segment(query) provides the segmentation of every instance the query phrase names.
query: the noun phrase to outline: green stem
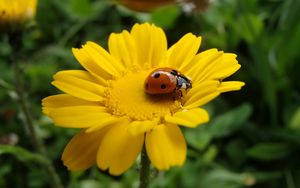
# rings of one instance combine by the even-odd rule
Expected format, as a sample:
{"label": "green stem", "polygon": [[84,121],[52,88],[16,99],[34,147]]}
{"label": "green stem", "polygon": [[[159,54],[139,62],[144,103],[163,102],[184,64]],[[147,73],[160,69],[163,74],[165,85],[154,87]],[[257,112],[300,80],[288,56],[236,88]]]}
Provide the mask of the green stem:
{"label": "green stem", "polygon": [[19,68],[19,64],[14,61],[13,64],[13,66],[15,74],[15,90],[17,94],[18,98],[18,102],[22,112],[24,115],[24,119],[27,130],[28,129],[31,139],[32,143],[34,147],[37,151],[41,151],[44,150],[44,149],[41,142],[38,138],[33,124],[33,120],[31,116],[25,100],[24,92],[22,82],[22,72],[20,66]]}
{"label": "green stem", "polygon": [[145,146],[144,145],[141,155],[141,160],[140,177],[140,181],[139,188],[147,188],[149,183],[150,169],[150,162],[146,152]]}
{"label": "green stem", "polygon": [[296,187],[294,181],[292,174],[290,170],[286,170],[285,172],[284,170],[284,174],[286,179],[287,187],[290,188],[295,188]]}
{"label": "green stem", "polygon": [[41,139],[37,134],[34,125],[32,116],[31,116],[29,108],[26,102],[25,93],[23,84],[22,79],[23,81],[23,73],[20,67],[19,61],[16,57],[20,52],[21,44],[22,44],[21,40],[22,36],[20,32],[19,34],[12,35],[10,39],[10,43],[13,50],[13,53],[11,53],[11,63],[12,63],[15,75],[15,88],[18,98],[19,105],[21,110],[24,115],[24,120],[25,120],[24,124],[29,132],[29,136],[34,147],[35,151],[36,151],[44,156],[47,160],[47,161],[44,165],[44,167],[46,171],[49,176],[49,181],[51,185],[51,187],[56,188],[63,188],[63,187],[59,178],[52,163],[48,157],[47,156],[45,148]]}
{"label": "green stem", "polygon": [[84,21],[79,22],[71,27],[62,38],[59,42],[58,42],[60,46],[66,46],[66,45],[70,39],[84,27],[90,20],[88,19],[86,20],[82,20]]}

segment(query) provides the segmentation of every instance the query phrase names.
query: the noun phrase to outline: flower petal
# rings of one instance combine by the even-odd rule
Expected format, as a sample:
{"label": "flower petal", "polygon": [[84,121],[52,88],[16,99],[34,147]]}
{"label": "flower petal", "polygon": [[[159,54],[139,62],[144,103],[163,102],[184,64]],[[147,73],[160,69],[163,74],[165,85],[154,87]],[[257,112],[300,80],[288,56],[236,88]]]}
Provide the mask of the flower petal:
{"label": "flower petal", "polygon": [[105,122],[107,117],[108,118],[112,116],[110,114],[106,112],[106,108],[105,107],[97,106],[67,106],[69,107],[64,107],[52,110],[49,115],[49,117],[53,119],[54,123],[59,126],[65,127],[78,128],[83,128],[95,126],[99,126],[104,122]]}
{"label": "flower petal", "polygon": [[242,86],[246,85],[245,84],[244,82],[236,81],[228,81],[224,82],[221,82],[220,86],[218,87],[218,91],[222,93],[224,92],[233,91],[240,90]]}
{"label": "flower petal", "polygon": [[61,90],[75,97],[90,101],[102,101],[103,99],[104,87],[98,84],[97,80],[93,77],[87,72],[86,71],[74,70],[71,70],[67,71],[61,71],[55,74],[54,76],[54,80],[52,84]]}
{"label": "flower petal", "polygon": [[96,158],[98,149],[105,133],[106,133],[107,129],[102,129],[91,133],[87,133],[83,131],[82,131],[73,137],[70,142],[66,146],[62,155],[62,159],[64,163],[64,165],[68,167],[69,170],[76,171],[85,170],[96,164]]}
{"label": "flower petal", "polygon": [[123,32],[119,34],[113,33],[109,36],[108,45],[110,54],[116,58],[121,63],[126,67],[129,67],[137,64],[138,57],[137,52],[136,45],[134,40],[128,31],[123,31]]}
{"label": "flower petal", "polygon": [[151,67],[158,65],[161,60],[165,57],[167,50],[167,40],[164,31],[160,28],[159,28],[152,24],[150,26],[149,22],[144,24],[135,24],[131,30],[131,34],[133,37],[137,46],[138,62],[141,66],[146,68],[145,65],[147,65]]}
{"label": "flower petal", "polygon": [[206,64],[201,63],[201,61],[198,62],[200,68],[196,68],[198,72],[198,73],[193,79],[193,81],[198,82],[211,79],[220,80],[221,80],[231,75],[239,69],[240,67],[237,60],[236,61],[236,56],[237,55],[228,53],[218,52],[219,53],[212,54],[208,60],[210,60],[211,61],[206,61]]}
{"label": "flower petal", "polygon": [[184,106],[185,109],[189,109],[198,107],[203,105],[207,103],[218,96],[219,96],[220,93],[218,92],[212,92],[202,97],[198,97],[198,96],[191,99],[188,104]]}
{"label": "flower petal", "polygon": [[197,80],[196,78],[198,77],[199,73],[201,73],[205,67],[212,63],[224,53],[222,52],[221,52],[216,49],[211,49],[202,52],[196,55],[188,65],[180,69],[180,71],[184,72],[184,73],[192,78],[193,82],[196,82]]}
{"label": "flower petal", "polygon": [[189,91],[184,99],[184,107],[185,109],[189,109],[201,106],[201,105],[205,104],[211,100],[216,97],[220,94],[217,88],[218,88],[219,84],[220,84],[219,81],[211,80],[210,81],[206,81],[202,83],[198,84]]}
{"label": "flower petal", "polygon": [[177,124],[188,127],[193,128],[194,128],[201,124],[205,123],[209,121],[209,116],[206,110],[199,108],[193,108],[195,109],[187,110],[184,109],[184,110],[180,112],[177,112],[173,115],[169,115],[165,116],[165,121],[170,123]]}
{"label": "flower petal", "polygon": [[98,54],[98,58],[100,56],[99,63],[101,58],[102,61],[101,62],[105,63],[105,66],[109,66],[112,69],[117,69],[115,70],[119,73],[123,72],[125,70],[124,66],[120,63],[112,56],[103,48],[97,44],[93,42],[89,41],[88,40],[87,45],[95,49]]}
{"label": "flower petal", "polygon": [[199,83],[193,84],[193,86],[189,91],[185,97],[185,99],[188,99],[196,95],[197,94],[201,93],[199,92],[206,93],[211,90],[212,91],[217,91],[218,86],[219,88],[220,82],[221,81],[213,80],[208,80],[210,81],[206,81]]}
{"label": "flower petal", "polygon": [[[95,65],[96,66],[101,69],[113,76],[119,76],[120,74],[121,73],[117,71],[116,67],[112,66],[118,64],[118,62],[112,63],[116,60],[111,57],[110,56],[107,52],[98,45],[94,43],[94,44],[91,42],[87,42],[86,45],[83,45],[81,50],[85,52],[90,58],[90,59]],[[120,68],[118,65],[117,68]],[[100,74],[99,76],[101,76]]]}
{"label": "flower petal", "polygon": [[185,35],[182,38],[170,48],[169,56],[167,64],[179,70],[183,69],[184,67],[189,65],[189,64],[196,54],[200,46],[201,42],[201,37],[197,37],[194,35],[190,33],[189,33]]}
{"label": "flower petal", "polygon": [[[202,79],[217,79],[221,80],[231,75],[237,71],[241,66],[236,59],[236,55],[234,54],[228,53],[224,53],[220,59],[214,63],[214,66],[209,67],[211,66],[206,67],[207,71],[204,71],[204,74]],[[206,76],[205,74],[206,72]]]}
{"label": "flower petal", "polygon": [[127,130],[128,128],[128,124],[126,125],[117,125],[111,128],[106,134],[103,139],[98,151],[97,158],[97,163],[99,167],[103,170],[109,169],[109,173],[113,175],[119,175],[128,169],[134,162],[141,150],[144,142],[144,134],[140,134],[135,136],[130,135]]}
{"label": "flower petal", "polygon": [[154,127],[151,131],[146,133],[146,141],[145,139],[146,149],[147,153],[153,165],[160,170],[168,170],[172,166],[181,166],[184,162],[186,158],[186,153],[187,149],[185,140],[183,135],[181,131],[177,125],[169,124],[165,125],[161,124]]}
{"label": "flower petal", "polygon": [[72,48],[72,50],[73,54],[80,64],[92,75],[97,78],[102,85],[107,85],[106,79],[112,79],[112,75],[107,72],[102,68],[103,64],[102,65],[96,62],[94,62],[93,58],[88,54],[87,53],[85,49],[83,49],[84,47],[83,45],[83,48],[78,49],[76,48]]}
{"label": "flower petal", "polygon": [[157,125],[158,121],[158,120],[154,121],[133,121],[133,122],[129,124],[128,128],[128,132],[132,135],[136,135],[146,132],[150,130],[156,125]]}
{"label": "flower petal", "polygon": [[88,101],[77,98],[72,96],[68,94],[57,94],[59,95],[55,95],[47,97],[42,100],[42,106],[43,114],[44,112],[47,116],[53,109],[70,106],[96,106],[100,105],[96,102]]}
{"label": "flower petal", "polygon": [[86,130],[87,133],[95,131],[103,128],[104,127],[108,126],[117,125],[128,123],[128,120],[125,118],[114,116],[109,116],[111,117],[104,118],[102,122],[101,120],[101,124],[90,127]]}

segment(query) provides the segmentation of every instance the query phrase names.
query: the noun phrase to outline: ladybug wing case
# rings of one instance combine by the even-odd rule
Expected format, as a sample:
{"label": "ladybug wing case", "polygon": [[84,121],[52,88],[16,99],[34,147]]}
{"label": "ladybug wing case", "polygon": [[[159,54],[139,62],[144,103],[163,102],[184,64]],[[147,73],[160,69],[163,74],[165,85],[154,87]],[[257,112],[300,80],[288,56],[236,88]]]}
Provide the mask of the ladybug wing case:
{"label": "ladybug wing case", "polygon": [[145,81],[145,87],[146,93],[151,94],[165,94],[174,92],[176,88],[177,82],[177,80],[175,76],[167,72],[157,71],[158,72],[154,72],[148,76],[148,77]]}

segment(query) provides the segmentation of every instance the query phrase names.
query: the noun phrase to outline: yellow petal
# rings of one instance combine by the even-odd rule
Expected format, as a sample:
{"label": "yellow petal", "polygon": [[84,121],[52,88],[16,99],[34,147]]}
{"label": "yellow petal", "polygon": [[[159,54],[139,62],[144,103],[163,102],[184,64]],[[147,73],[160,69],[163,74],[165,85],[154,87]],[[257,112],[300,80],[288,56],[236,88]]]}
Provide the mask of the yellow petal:
{"label": "yellow petal", "polygon": [[123,32],[119,34],[113,33],[110,36],[108,42],[109,52],[110,50],[111,55],[115,57],[121,63],[126,67],[129,67],[133,65],[136,65],[138,59],[136,45],[134,40],[130,34],[129,35],[128,31],[123,31]]}
{"label": "yellow petal", "polygon": [[0,16],[0,20],[2,25],[1,27],[5,27],[7,23],[12,22],[16,23],[21,24],[34,18],[36,11],[37,0],[28,0],[24,1],[18,0],[1,0],[0,3],[0,12],[1,12]]}
{"label": "yellow petal", "polygon": [[117,125],[128,124],[128,120],[125,118],[114,116],[108,116],[107,118],[103,118],[103,121],[102,119],[101,124],[95,126],[89,127],[86,131],[87,133],[95,131],[103,128],[104,127],[108,126]]}
{"label": "yellow petal", "polygon": [[100,105],[96,102],[88,101],[77,98],[72,96],[68,94],[57,94],[59,95],[55,95],[47,97],[42,100],[42,106],[43,113],[44,113],[48,115],[53,109],[70,106],[96,106]]}
{"label": "yellow petal", "polygon": [[141,150],[144,142],[144,134],[140,134],[135,136],[130,135],[127,130],[129,125],[116,125],[110,129],[106,134],[103,139],[98,152],[97,157],[97,163],[100,169],[104,170],[108,169],[110,174],[115,175],[119,175],[128,169],[134,162]]}
{"label": "yellow petal", "polygon": [[66,146],[62,155],[62,159],[64,163],[64,165],[68,167],[69,170],[76,171],[85,170],[96,164],[96,160],[97,152],[103,137],[107,130],[108,129],[101,129],[101,130],[90,133],[85,133],[87,132],[82,131],[73,137],[70,142]]}
{"label": "yellow petal", "polygon": [[[81,50],[85,52],[89,57],[90,59],[94,64],[96,66],[100,69],[104,70],[104,71],[113,76],[120,76],[120,72],[118,72],[116,68],[113,65],[119,64],[117,63],[118,62],[112,63],[117,60],[112,59],[108,53],[105,53],[105,50],[101,48],[101,47],[94,43],[94,44],[91,42],[87,42],[87,44],[82,46],[82,48]],[[110,62],[111,60],[112,62]]]}
{"label": "yellow petal", "polygon": [[165,116],[165,121],[170,123],[177,124],[188,127],[193,128],[194,128],[201,124],[205,123],[209,121],[209,116],[206,110],[199,108],[193,108],[195,109],[187,110],[184,109],[184,110],[180,112],[177,112],[173,115],[169,115]]}
{"label": "yellow petal", "polygon": [[181,131],[177,125],[169,124],[165,125],[161,124],[154,127],[151,131],[146,133],[146,138],[145,142],[146,146],[146,150],[150,160],[155,167],[160,170],[167,170],[173,166],[182,166],[186,158],[186,149],[187,151],[185,140],[183,135]]}
{"label": "yellow petal", "polygon": [[170,66],[180,70],[187,66],[195,56],[200,46],[201,42],[201,37],[197,37],[194,35],[190,33],[189,33],[185,35],[180,39],[180,40],[171,47],[171,51],[169,55],[168,63],[166,64],[170,65]]}
{"label": "yellow petal", "polygon": [[217,80],[221,80],[231,75],[239,69],[240,67],[237,60],[236,59],[236,54],[224,53],[222,55],[215,59],[204,67],[200,73],[200,74],[197,75],[195,79],[198,82],[200,82],[204,80],[214,79]]}
{"label": "yellow petal", "polygon": [[103,62],[104,66],[108,66],[115,69],[120,73],[124,71],[124,66],[120,63],[112,56],[103,48],[97,44],[93,42],[89,41],[88,40],[87,45],[93,47],[102,58],[101,59],[102,60],[104,61],[100,61],[100,59],[99,58],[99,62],[102,62]]}
{"label": "yellow petal", "polygon": [[236,59],[237,55],[236,54],[228,53],[224,53],[222,57],[222,61],[215,66],[214,68],[214,72],[211,76],[211,78],[218,79],[223,79],[230,76],[238,70],[241,66]]}
{"label": "yellow petal", "polygon": [[111,75],[104,70],[103,69],[101,65],[98,64],[100,63],[95,63],[93,59],[91,58],[89,54],[86,53],[86,50],[83,50],[83,48],[79,49],[75,48],[72,48],[72,50],[73,54],[80,64],[92,75],[97,78],[102,85],[107,85],[107,84],[106,80],[111,79],[112,79],[112,75]]}
{"label": "yellow petal", "polygon": [[132,135],[136,135],[146,132],[150,130],[156,125],[157,125],[158,121],[133,121],[133,122],[129,124],[128,128],[128,132]]}
{"label": "yellow petal", "polygon": [[97,80],[92,77],[88,72],[84,71],[75,70],[72,70],[68,71],[61,71],[55,74],[54,76],[54,80],[52,84],[61,90],[75,97],[90,101],[102,101],[103,99],[104,87],[97,83]]}
{"label": "yellow petal", "polygon": [[191,77],[193,82],[196,82],[198,77],[199,77],[199,72],[201,75],[201,73],[208,65],[212,63],[218,58],[222,56],[223,52],[220,52],[216,49],[211,49],[202,52],[196,55],[188,65],[180,69],[183,72],[187,75]]}
{"label": "yellow petal", "polygon": [[159,28],[154,25],[150,25],[149,23],[144,23],[146,24],[135,24],[132,29],[131,31],[131,35],[132,35],[135,41],[137,48],[138,58],[138,62],[143,68],[148,63],[150,67],[152,67],[158,65],[161,60],[165,57],[167,50],[167,40],[164,31],[160,28]]}
{"label": "yellow petal", "polygon": [[220,94],[217,88],[218,88],[219,84],[219,81],[209,80],[211,81],[206,81],[199,84],[198,84],[189,91],[184,99],[184,107],[185,109],[189,109],[193,108],[198,107],[205,104],[211,100],[216,97]]}
{"label": "yellow petal", "polygon": [[97,106],[70,106],[68,107],[64,107],[52,110],[49,115],[49,117],[53,119],[54,123],[59,126],[65,127],[78,128],[85,128],[95,126],[100,126],[102,123],[107,118],[111,116],[110,114],[106,112],[106,108],[105,107]]}
{"label": "yellow petal", "polygon": [[211,91],[216,91],[220,84],[220,81],[214,80],[209,80],[200,83],[196,83],[192,85],[194,86],[190,89],[185,97],[185,99],[188,99],[195,96],[195,95],[200,94],[200,93],[205,94]]}
{"label": "yellow petal", "polygon": [[185,109],[189,109],[198,107],[203,105],[207,103],[215,98],[221,94],[218,92],[212,92],[202,97],[198,97],[198,96],[194,98],[190,99],[188,104],[184,106]]}
{"label": "yellow petal", "polygon": [[240,90],[242,86],[246,85],[245,84],[244,82],[236,81],[225,81],[227,82],[222,82],[218,88],[218,91],[222,93],[224,92],[233,91]]}

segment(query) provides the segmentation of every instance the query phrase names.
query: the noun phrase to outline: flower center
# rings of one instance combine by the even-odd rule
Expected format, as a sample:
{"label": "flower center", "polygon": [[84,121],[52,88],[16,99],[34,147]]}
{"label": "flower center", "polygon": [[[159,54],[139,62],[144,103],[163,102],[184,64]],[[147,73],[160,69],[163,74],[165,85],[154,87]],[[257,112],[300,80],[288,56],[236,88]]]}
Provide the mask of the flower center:
{"label": "flower center", "polygon": [[129,72],[119,79],[110,81],[111,83],[105,93],[106,97],[105,105],[112,114],[120,116],[126,116],[133,120],[152,120],[156,118],[161,118],[168,114],[173,113],[179,110],[181,106],[180,102],[174,100],[172,94],[164,95],[149,95],[145,93],[144,88],[144,82],[151,70],[143,70],[141,71],[133,71]]}

